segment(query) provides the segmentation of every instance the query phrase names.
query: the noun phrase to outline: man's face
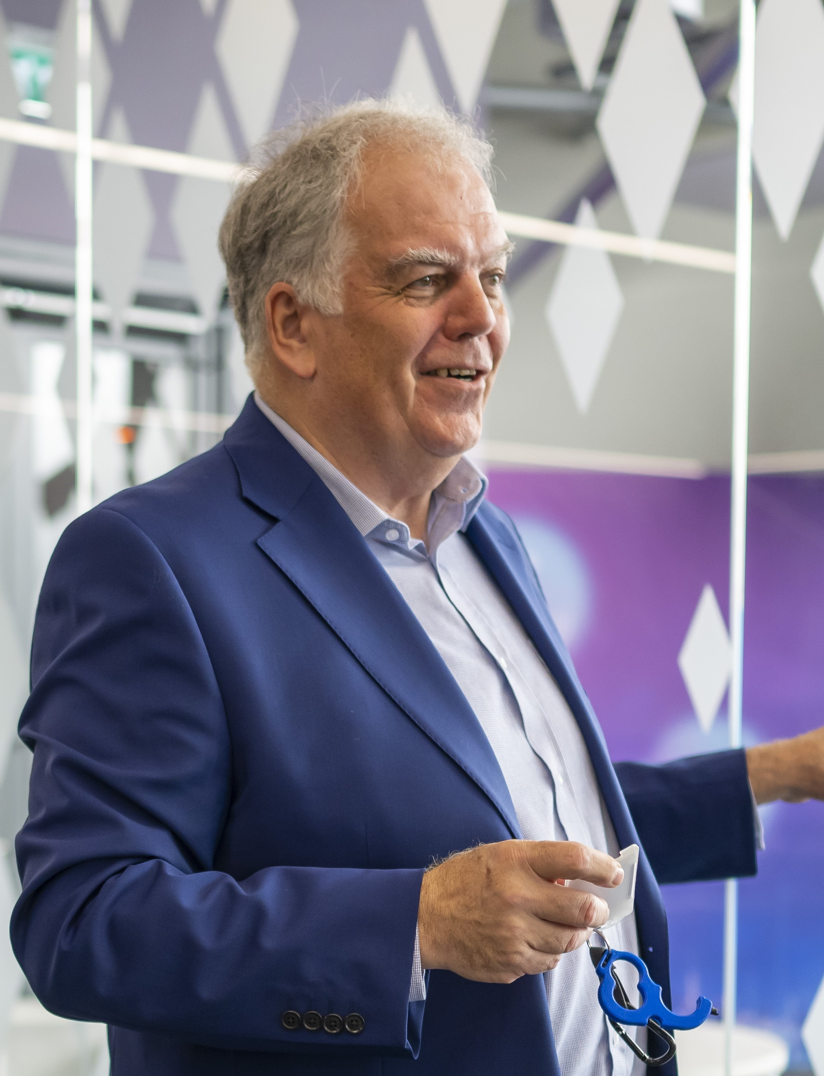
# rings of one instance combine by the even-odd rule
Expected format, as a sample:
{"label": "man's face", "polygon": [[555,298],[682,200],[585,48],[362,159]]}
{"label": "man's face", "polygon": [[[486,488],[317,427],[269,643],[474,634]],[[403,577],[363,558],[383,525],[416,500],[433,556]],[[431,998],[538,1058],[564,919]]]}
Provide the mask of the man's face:
{"label": "man's face", "polygon": [[356,243],[343,275],[343,315],[315,320],[312,343],[317,362],[316,385],[327,412],[330,406],[356,431],[365,431],[377,452],[424,454],[450,458],[474,446],[480,435],[483,409],[510,333],[501,291],[509,246],[485,182],[471,166],[458,161],[452,169],[437,170],[420,154],[373,151],[368,155],[362,183],[350,198],[346,215]]}

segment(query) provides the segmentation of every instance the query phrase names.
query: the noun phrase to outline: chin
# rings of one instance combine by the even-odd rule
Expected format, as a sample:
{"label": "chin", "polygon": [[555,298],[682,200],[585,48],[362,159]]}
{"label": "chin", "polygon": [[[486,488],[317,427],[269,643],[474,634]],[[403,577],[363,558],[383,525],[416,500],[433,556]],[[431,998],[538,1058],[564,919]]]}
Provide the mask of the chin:
{"label": "chin", "polygon": [[457,422],[453,421],[429,425],[419,430],[417,440],[426,451],[437,457],[444,458],[459,456],[474,448],[480,439],[482,428],[480,421],[473,417]]}

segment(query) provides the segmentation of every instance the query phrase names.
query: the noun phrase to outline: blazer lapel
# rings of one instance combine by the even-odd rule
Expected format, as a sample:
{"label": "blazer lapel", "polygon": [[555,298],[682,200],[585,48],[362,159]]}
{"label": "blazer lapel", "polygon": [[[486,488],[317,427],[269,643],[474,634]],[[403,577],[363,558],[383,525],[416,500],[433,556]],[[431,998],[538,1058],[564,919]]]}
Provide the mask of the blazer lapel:
{"label": "blazer lapel", "polygon": [[[552,620],[530,563],[509,521],[497,509],[484,504],[467,529],[467,536],[515,611],[563,693],[582,732],[611,819],[621,846],[640,842],[625,799],[609,757],[604,739],[594,713],[574,670],[572,662]],[[655,980],[663,985],[665,1001],[670,1002],[668,944],[665,909],[651,868],[642,849],[640,866],[636,886],[636,903],[642,953]]]}
{"label": "blazer lapel", "polygon": [[552,620],[525,553],[511,528],[491,505],[483,504],[467,529],[467,536],[514,610],[560,688],[581,730],[618,837],[622,844],[637,841],[634,825],[609,757],[602,733],[564,645]]}
{"label": "blazer lapel", "polygon": [[250,400],[236,425],[227,433],[225,444],[238,469],[243,495],[278,520],[257,542],[260,548],[296,586],[377,683],[433,741],[487,794],[516,838],[520,832],[509,792],[495,755],[471,707],[423,628],[352,522],[319,477]]}

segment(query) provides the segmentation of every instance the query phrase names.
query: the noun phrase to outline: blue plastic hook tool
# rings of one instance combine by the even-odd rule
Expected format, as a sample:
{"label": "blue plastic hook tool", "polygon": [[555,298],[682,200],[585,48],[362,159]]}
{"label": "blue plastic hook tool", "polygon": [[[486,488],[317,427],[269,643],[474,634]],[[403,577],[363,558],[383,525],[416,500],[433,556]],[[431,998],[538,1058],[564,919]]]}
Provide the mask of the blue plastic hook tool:
{"label": "blue plastic hook tool", "polygon": [[[661,986],[653,981],[643,960],[633,953],[605,948],[595,967],[600,982],[598,997],[601,1008],[612,1021],[635,1026],[647,1026],[651,1021],[668,1031],[694,1029],[704,1023],[713,1010],[712,1003],[704,997],[699,997],[695,1011],[687,1015],[674,1014],[663,1002]],[[633,965],[639,973],[638,989],[643,1002],[637,1009],[627,1008],[615,999],[616,980],[613,976],[613,965],[619,961],[625,961]]]}

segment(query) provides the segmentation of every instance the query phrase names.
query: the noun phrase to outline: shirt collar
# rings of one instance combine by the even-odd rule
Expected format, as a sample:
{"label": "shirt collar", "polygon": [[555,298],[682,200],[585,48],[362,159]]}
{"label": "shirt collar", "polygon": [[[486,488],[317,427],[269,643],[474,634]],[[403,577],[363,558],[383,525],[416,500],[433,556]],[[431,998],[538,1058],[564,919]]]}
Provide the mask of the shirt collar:
{"label": "shirt collar", "polygon": [[[330,462],[300,435],[255,392],[254,398],[258,407],[290,444],[317,473],[362,535],[396,545],[409,545],[410,538],[409,529],[402,521],[396,520],[373,502]],[[440,544],[457,531],[466,529],[483,501],[488,485],[488,478],[466,457],[461,457],[453,469],[433,492],[427,526],[427,546],[431,556]]]}

